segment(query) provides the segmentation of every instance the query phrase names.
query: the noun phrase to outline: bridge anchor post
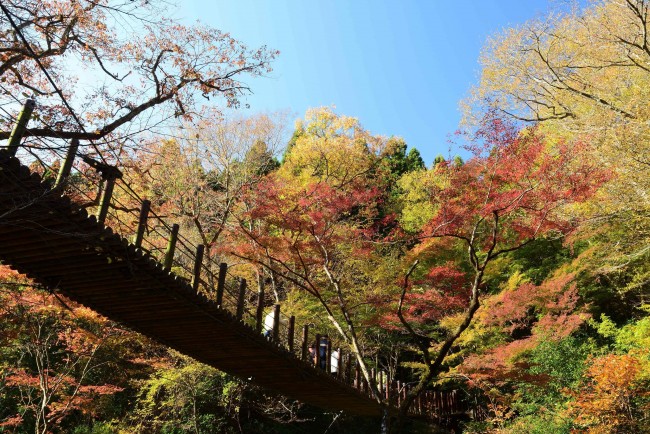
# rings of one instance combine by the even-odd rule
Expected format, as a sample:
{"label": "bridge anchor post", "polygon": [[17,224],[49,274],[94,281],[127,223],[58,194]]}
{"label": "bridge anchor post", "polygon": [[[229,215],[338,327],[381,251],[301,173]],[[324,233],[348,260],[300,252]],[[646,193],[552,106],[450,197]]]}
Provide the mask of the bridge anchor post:
{"label": "bridge anchor post", "polygon": [[398,409],[399,407],[402,402],[402,384],[398,379],[397,382],[397,405]]}
{"label": "bridge anchor post", "polygon": [[326,364],[325,362],[326,369],[326,373],[331,374],[331,355],[332,351],[331,350],[332,346],[331,345],[331,341],[328,336],[326,350]]}
{"label": "bridge anchor post", "polygon": [[33,99],[27,99],[22,109],[17,118],[16,123],[9,137],[7,144],[7,149],[11,156],[15,156],[28,123],[36,104]]}
{"label": "bridge anchor post", "polygon": [[307,360],[308,348],[309,342],[308,344],[309,326],[304,324],[303,329],[302,337],[301,350],[301,360]]}
{"label": "bridge anchor post", "polygon": [[197,246],[195,261],[193,272],[192,287],[195,292],[198,291],[200,280],[200,276],[204,253],[204,245],[201,244]]}
{"label": "bridge anchor post", "polygon": [[294,345],[295,323],[295,316],[292,315],[289,320],[287,336],[288,346],[289,352],[293,353],[294,351]]}
{"label": "bridge anchor post", "polygon": [[173,224],[171,231],[170,236],[166,250],[163,266],[164,271],[170,271],[172,266],[176,243],[178,238],[179,226],[178,224]]}
{"label": "bridge anchor post", "polygon": [[257,302],[256,317],[256,330],[258,334],[262,332],[263,319],[264,301],[265,290],[264,285],[264,279],[260,277],[259,281],[258,298]]}
{"label": "bridge anchor post", "polygon": [[277,343],[279,341],[279,337],[280,315],[280,304],[275,304],[273,310],[273,318],[272,337],[272,341]]}
{"label": "bridge anchor post", "polygon": [[100,201],[99,206],[97,217],[97,221],[103,226],[107,217],[111,199],[115,184],[116,179],[112,177],[105,179],[105,184]]}
{"label": "bridge anchor post", "polygon": [[242,320],[244,311],[245,296],[246,286],[247,284],[246,279],[242,278],[240,280],[238,297],[237,304],[236,318],[240,321]]}
{"label": "bridge anchor post", "polygon": [[116,180],[122,178],[123,174],[116,166],[112,166],[102,162],[98,162],[88,157],[84,157],[84,161],[88,162],[91,166],[97,170],[101,175],[102,180],[105,184],[101,195],[97,217],[97,221],[103,226],[108,213]]}
{"label": "bridge anchor post", "polygon": [[223,303],[223,297],[225,285],[225,280],[227,272],[227,268],[228,268],[227,264],[222,262],[219,266],[219,272],[217,285],[216,302],[219,307],[222,307]]}
{"label": "bridge anchor post", "polygon": [[316,343],[315,351],[316,358],[316,362],[315,364],[318,369],[320,369],[321,363],[321,356],[320,345],[321,337],[320,333],[315,335]]}
{"label": "bridge anchor post", "polygon": [[358,362],[358,360],[355,364],[355,384],[356,388],[361,390],[361,375],[360,366]]}
{"label": "bridge anchor post", "polygon": [[150,200],[145,199],[142,201],[142,205],[139,217],[137,232],[135,237],[134,244],[137,249],[141,247],[145,231],[147,227],[147,222],[151,204]]}
{"label": "bridge anchor post", "polygon": [[345,378],[347,382],[353,385],[354,383],[352,376],[352,370],[351,372],[352,366],[352,359],[353,355],[350,351],[350,353],[346,354]]}
{"label": "bridge anchor post", "polygon": [[54,185],[54,189],[63,184],[62,183],[66,180],[70,173],[79,145],[79,139],[72,139],[65,158],[61,166],[56,180]]}

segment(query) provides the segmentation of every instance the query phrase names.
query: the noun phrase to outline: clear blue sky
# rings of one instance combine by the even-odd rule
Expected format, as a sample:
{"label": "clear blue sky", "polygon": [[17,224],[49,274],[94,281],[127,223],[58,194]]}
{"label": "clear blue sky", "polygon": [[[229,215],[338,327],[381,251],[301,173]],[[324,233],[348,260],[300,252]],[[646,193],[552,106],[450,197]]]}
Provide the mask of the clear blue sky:
{"label": "clear blue sky", "polygon": [[310,107],[335,105],[338,113],[357,117],[365,128],[375,134],[402,136],[409,145],[419,148],[428,166],[437,154],[448,155],[448,138],[457,128],[460,117],[458,103],[477,80],[479,72],[478,57],[486,37],[504,28],[522,23],[547,12],[553,0],[402,0],[398,1],[340,0],[218,0],[214,1],[184,0],[175,15],[189,22],[198,20],[224,31],[251,47],[266,45],[282,52],[274,64],[274,70],[268,77],[247,81],[254,93],[246,99],[251,112],[288,109],[299,118]]}

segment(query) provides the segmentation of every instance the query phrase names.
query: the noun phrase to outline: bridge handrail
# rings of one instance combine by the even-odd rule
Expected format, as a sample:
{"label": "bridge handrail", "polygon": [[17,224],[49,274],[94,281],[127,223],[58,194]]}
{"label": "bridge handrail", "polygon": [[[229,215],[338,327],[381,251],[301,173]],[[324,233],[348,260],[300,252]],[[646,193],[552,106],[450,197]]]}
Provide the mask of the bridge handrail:
{"label": "bridge handrail", "polygon": [[[85,208],[95,208],[101,223],[107,225],[106,221],[119,229],[117,233],[124,238],[132,240],[139,225],[143,225],[145,235],[157,235],[153,240],[150,236],[143,236],[137,248],[162,263],[168,263],[170,270],[184,279],[207,298],[217,301],[219,288],[214,288],[214,282],[219,282],[220,276],[212,270],[223,267],[216,262],[196,261],[200,247],[180,233],[177,225],[171,225],[153,209],[149,208],[143,224],[142,217],[145,200],[123,180],[118,169],[99,162],[96,168],[101,178],[91,171],[87,156],[77,152],[78,143],[72,143],[65,149],[44,146],[40,148],[51,152],[50,156],[55,158],[54,162],[62,160],[56,183],[52,182],[52,189],[60,189],[61,194],[72,194],[76,197],[81,197],[85,202],[79,205]],[[295,317],[286,315],[276,303],[271,308],[275,311],[273,330],[267,340],[275,345],[284,349],[294,357],[307,363],[315,369],[320,369],[309,361],[304,349],[319,336],[328,336],[328,342],[325,363],[329,372],[332,351],[339,350],[337,379],[370,396],[371,392],[360,376],[352,355],[340,341],[331,339],[325,332],[321,334],[309,328],[300,328],[295,323]],[[245,291],[247,282],[240,277],[238,281],[229,269],[222,288],[223,294],[220,306],[253,330],[264,332],[259,313],[265,306],[262,292]],[[414,406],[409,413],[415,415],[436,413],[440,415],[452,412],[459,402],[455,390],[447,395],[434,391],[425,391],[419,395]],[[374,380],[388,401],[398,405],[406,392],[407,386],[394,379],[383,380],[381,371],[373,369]],[[135,208],[123,202],[119,196],[112,194],[115,187],[137,204]],[[38,159],[44,170],[53,173],[57,168],[30,152]],[[96,198],[91,195],[91,187],[99,182]],[[258,303],[254,311],[249,304],[253,299]],[[85,157],[82,163],[76,160],[77,156]],[[87,182],[85,190],[78,180]],[[8,151],[14,155],[19,146]],[[112,176],[107,176],[108,168],[112,168]],[[69,175],[74,168],[75,176]],[[66,156],[60,155],[65,150]],[[121,176],[111,177],[117,173]]]}

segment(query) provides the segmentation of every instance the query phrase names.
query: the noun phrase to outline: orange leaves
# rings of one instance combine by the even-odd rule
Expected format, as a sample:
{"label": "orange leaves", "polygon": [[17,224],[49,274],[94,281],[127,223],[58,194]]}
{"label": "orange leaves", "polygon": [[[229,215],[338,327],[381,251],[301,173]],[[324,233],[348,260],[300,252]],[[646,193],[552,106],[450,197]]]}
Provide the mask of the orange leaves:
{"label": "orange leaves", "polygon": [[[16,98],[22,94],[39,96],[39,115],[33,119],[34,126],[27,134],[59,139],[78,138],[84,140],[103,138],[122,139],[127,129],[130,142],[133,131],[129,126],[135,121],[139,134],[154,128],[171,114],[189,121],[214,96],[224,99],[228,107],[237,107],[241,96],[250,90],[241,79],[243,75],[258,76],[271,71],[271,63],[279,52],[265,48],[251,49],[228,34],[204,25],[184,26],[165,16],[164,6],[157,2],[124,2],[108,6],[96,1],[80,0],[64,0],[53,2],[42,0],[27,0],[20,2],[7,2],[7,7],[41,62],[69,100],[78,116],[83,116],[83,126],[79,125],[68,110],[53,109],[62,102],[52,91],[51,85],[19,38],[0,15],[0,23],[11,29],[0,36],[0,73],[8,94]],[[0,133],[7,136],[11,123],[0,119]],[[123,32],[126,28],[132,29],[133,33]],[[135,137],[133,144],[141,142]],[[82,81],[83,86],[73,86]]]}
{"label": "orange leaves", "polygon": [[16,281],[20,275],[18,272],[5,265],[0,265],[0,281]]}
{"label": "orange leaves", "polygon": [[349,185],[345,188],[336,188],[324,182],[318,182],[303,187],[292,185],[276,175],[270,175],[259,183],[244,199],[251,206],[246,218],[256,222],[256,231],[247,235],[254,237],[256,246],[247,242],[239,243],[239,249],[236,254],[253,257],[256,249],[262,248],[261,255],[271,252],[276,259],[308,265],[318,263],[324,260],[324,249],[333,252],[341,245],[361,240],[374,221],[376,201],[380,194],[377,189],[370,187]]}
{"label": "orange leaves", "polygon": [[472,354],[464,360],[460,370],[468,373],[474,380],[488,380],[497,384],[509,384],[513,382],[542,385],[550,380],[549,374],[558,374],[537,369],[532,372],[528,356],[539,346],[545,343],[557,344],[567,338],[579,328],[589,316],[581,308],[574,275],[566,274],[553,277],[539,285],[525,283],[512,290],[508,290],[486,299],[478,314],[482,323],[478,327],[489,327],[493,333],[499,333],[504,342],[489,349],[481,354]]}
{"label": "orange leaves", "polygon": [[18,386],[19,387],[24,387],[39,388],[39,378],[33,375],[29,375],[24,369],[17,369],[9,372],[5,379],[6,385],[10,387]]}
{"label": "orange leaves", "polygon": [[605,356],[591,359],[588,364],[590,365],[587,371],[587,382],[579,391],[569,393],[577,399],[570,405],[570,412],[575,416],[575,420],[583,429],[575,432],[580,432],[592,434],[616,432],[640,432],[635,428],[638,422],[635,418],[634,399],[640,397],[638,393],[648,394],[647,389],[643,389],[639,377],[641,369],[640,360],[630,355],[620,355],[610,354]]}
{"label": "orange leaves", "polygon": [[0,422],[0,428],[6,427],[10,428],[12,427],[16,427],[21,425],[24,419],[23,418],[20,414],[16,414],[16,415],[8,417],[1,421]]}
{"label": "orange leaves", "polygon": [[535,333],[556,339],[560,339],[569,335],[581,324],[585,321],[586,317],[575,312],[579,300],[576,284],[573,280],[575,276],[567,273],[548,280],[538,286],[531,283],[525,283],[512,291],[506,291],[485,301],[484,320],[485,325],[494,325],[502,327],[510,334],[535,327]]}
{"label": "orange leaves", "polygon": [[[105,402],[97,397],[113,395],[123,390],[124,380],[107,366],[120,366],[120,358],[127,358],[129,354],[120,348],[129,342],[121,338],[126,333],[97,314],[70,301],[64,306],[51,294],[25,286],[0,293],[0,346],[3,350],[2,371],[3,386],[7,394],[2,396],[19,396],[17,401],[7,401],[11,407],[0,416],[5,417],[8,411],[20,410],[20,414],[32,423],[36,419],[41,432],[57,429],[71,415],[78,412],[91,414]],[[13,426],[21,422],[20,418],[12,416],[1,420],[0,426]]]}
{"label": "orange leaves", "polygon": [[482,354],[471,354],[464,361],[460,368],[461,371],[467,374],[470,380],[470,385],[474,386],[478,386],[490,384],[502,385],[511,381],[521,381],[533,384],[543,384],[548,381],[548,375],[533,375],[527,372],[530,365],[525,363],[516,361],[521,354],[534,348],[538,344],[532,339],[528,338],[514,341],[490,350]]}

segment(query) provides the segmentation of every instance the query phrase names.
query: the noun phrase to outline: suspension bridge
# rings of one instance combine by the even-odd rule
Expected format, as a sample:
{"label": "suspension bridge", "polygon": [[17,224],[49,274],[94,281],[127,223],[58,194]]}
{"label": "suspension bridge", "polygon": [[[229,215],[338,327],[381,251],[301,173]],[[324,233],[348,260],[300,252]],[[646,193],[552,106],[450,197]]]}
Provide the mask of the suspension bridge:
{"label": "suspension bridge", "polygon": [[[119,218],[116,209],[125,209],[113,194],[116,188],[128,193],[128,186],[120,183],[121,173],[117,167],[91,161],[85,162],[97,171],[102,183],[97,198],[92,198],[97,213],[90,215],[78,202],[79,191],[74,192],[70,173],[78,153],[78,142],[71,142],[55,179],[44,180],[42,175],[31,170],[15,156],[26,121],[19,119],[6,149],[0,149],[0,261],[54,291],[142,334],[208,365],[290,398],[325,409],[366,416],[379,416],[383,407],[373,395],[353,356],[338,349],[338,370],[331,369],[332,340],[327,340],[327,349],[324,355],[317,351],[315,364],[309,353],[309,344],[321,341],[321,335],[307,325],[298,327],[293,316],[284,318],[279,305],[273,306],[273,327],[263,335],[264,290],[250,291],[244,279],[233,279],[226,264],[212,264],[205,260],[203,246],[195,246],[180,234],[178,225],[167,223],[151,209],[151,202],[138,198],[139,207],[129,225]],[[410,411],[411,416],[434,418],[452,417],[464,412],[456,392],[428,391],[419,395]],[[395,410],[405,396],[408,386],[373,368],[371,375],[377,385],[384,403]],[[120,228],[120,234],[107,226],[107,221]],[[156,241],[148,240],[147,234],[156,234]]]}

